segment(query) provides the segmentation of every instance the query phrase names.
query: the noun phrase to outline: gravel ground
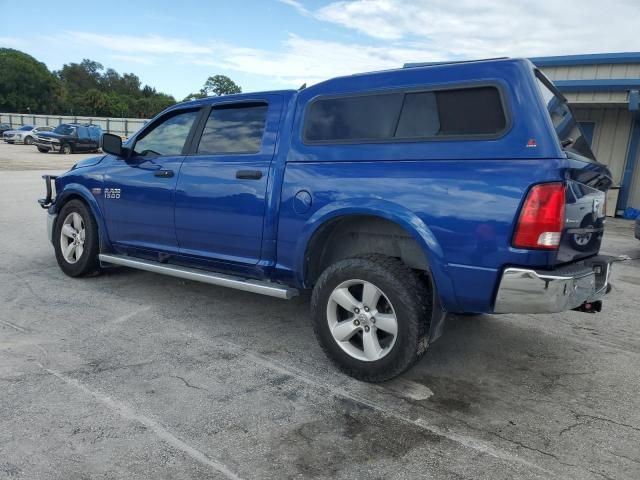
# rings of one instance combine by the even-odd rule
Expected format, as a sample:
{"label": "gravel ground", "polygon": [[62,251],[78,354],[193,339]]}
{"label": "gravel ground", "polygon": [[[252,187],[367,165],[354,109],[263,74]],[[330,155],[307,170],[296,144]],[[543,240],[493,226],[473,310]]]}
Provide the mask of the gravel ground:
{"label": "gravel ground", "polygon": [[[344,479],[484,478],[493,480],[519,478],[640,479],[640,336],[638,332],[640,261],[618,262],[613,273],[613,289],[601,314],[514,315],[449,318],[444,334],[416,367],[399,379],[379,386],[361,383],[338,373],[323,355],[312,334],[306,297],[286,301],[125,269],[115,269],[91,278],[71,279],[61,274],[45,234],[45,214],[34,201],[44,192],[40,174],[54,171],[3,172],[0,178],[0,330],[0,479],[54,478],[255,479],[313,478]],[[640,242],[632,238],[632,222],[610,221],[603,251],[640,258]],[[6,159],[5,148],[0,148],[0,170],[18,164],[35,168],[39,160]],[[66,157],[35,153],[36,157],[56,159],[56,169]]]}

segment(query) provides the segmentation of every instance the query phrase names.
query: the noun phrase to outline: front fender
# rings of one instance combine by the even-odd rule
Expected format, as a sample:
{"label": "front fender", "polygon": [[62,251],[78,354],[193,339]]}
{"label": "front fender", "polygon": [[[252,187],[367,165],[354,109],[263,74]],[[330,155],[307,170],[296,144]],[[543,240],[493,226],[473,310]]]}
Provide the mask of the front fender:
{"label": "front fender", "polygon": [[307,247],[316,232],[329,221],[345,216],[356,215],[368,215],[383,218],[397,224],[413,237],[421,248],[427,259],[434,284],[444,310],[456,311],[457,307],[457,302],[451,281],[447,272],[446,263],[443,256],[443,250],[429,227],[415,214],[401,205],[381,199],[363,198],[335,202],[325,205],[314,213],[306,222],[296,245],[296,257],[295,271],[300,285],[304,285],[305,260]]}
{"label": "front fender", "polygon": [[[55,202],[53,206],[55,210],[53,213],[59,213],[64,204],[71,199],[75,197],[80,197],[87,203],[97,223],[100,242],[100,252],[111,251],[111,243],[109,239],[103,214],[102,209],[97,200],[95,195],[84,185],[79,183],[72,182],[64,185],[61,191],[57,193]],[[102,187],[97,187],[102,192]]]}

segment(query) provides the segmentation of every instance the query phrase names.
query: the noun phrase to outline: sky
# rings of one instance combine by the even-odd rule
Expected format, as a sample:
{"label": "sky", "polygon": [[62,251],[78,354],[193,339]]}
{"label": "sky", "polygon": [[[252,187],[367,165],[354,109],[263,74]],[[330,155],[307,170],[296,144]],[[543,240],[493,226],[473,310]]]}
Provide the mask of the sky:
{"label": "sky", "polygon": [[640,12],[640,0],[492,0],[477,1],[465,0],[267,0],[201,1],[177,0],[88,2],[71,0],[18,2],[14,0],[0,0],[0,47],[16,48],[33,56],[55,71],[64,64],[88,58],[118,71],[135,73],[143,82],[180,99],[200,89],[208,76],[218,74],[228,75],[246,91],[297,88],[304,83],[311,84],[339,75],[400,67],[407,62],[473,59],[506,56],[539,56],[640,50],[637,22]]}

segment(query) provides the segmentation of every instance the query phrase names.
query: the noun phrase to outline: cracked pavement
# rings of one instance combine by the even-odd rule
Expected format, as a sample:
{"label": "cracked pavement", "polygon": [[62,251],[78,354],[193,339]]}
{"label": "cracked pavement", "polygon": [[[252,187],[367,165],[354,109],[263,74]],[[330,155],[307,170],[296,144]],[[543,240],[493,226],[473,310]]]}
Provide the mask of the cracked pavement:
{"label": "cracked pavement", "polygon": [[[37,171],[3,171],[0,177],[0,345],[0,479],[62,478],[272,479],[295,478],[360,479],[466,478],[507,479],[517,478],[640,479],[640,335],[638,331],[640,260],[616,263],[613,273],[613,288],[601,314],[515,315],[449,318],[443,337],[431,346],[424,359],[399,380],[379,385],[362,384],[337,372],[316,344],[308,318],[308,299],[281,300],[125,269],[114,269],[92,278],[70,279],[59,270],[46,236],[45,213],[35,203],[45,187]],[[640,258],[640,241],[633,239],[631,222],[610,219],[603,252]]]}

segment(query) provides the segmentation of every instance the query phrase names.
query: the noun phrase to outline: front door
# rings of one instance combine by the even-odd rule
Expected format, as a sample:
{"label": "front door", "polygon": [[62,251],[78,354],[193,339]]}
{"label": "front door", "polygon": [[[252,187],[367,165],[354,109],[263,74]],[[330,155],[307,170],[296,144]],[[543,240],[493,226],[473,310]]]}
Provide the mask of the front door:
{"label": "front door", "polygon": [[130,156],[125,159],[112,156],[107,159],[110,163],[105,169],[104,194],[105,215],[109,237],[117,246],[141,248],[147,250],[176,252],[177,248],[174,220],[174,199],[176,183],[184,156],[185,145],[199,113],[198,109],[172,111],[150,124],[135,137]]}
{"label": "front door", "polygon": [[212,107],[201,136],[193,153],[185,158],[176,189],[176,208],[175,213],[176,233],[181,254],[202,257],[213,260],[248,265],[256,264],[260,259],[265,208],[265,198],[270,165],[273,158],[282,102],[279,95],[263,95],[249,101],[219,104]]}

